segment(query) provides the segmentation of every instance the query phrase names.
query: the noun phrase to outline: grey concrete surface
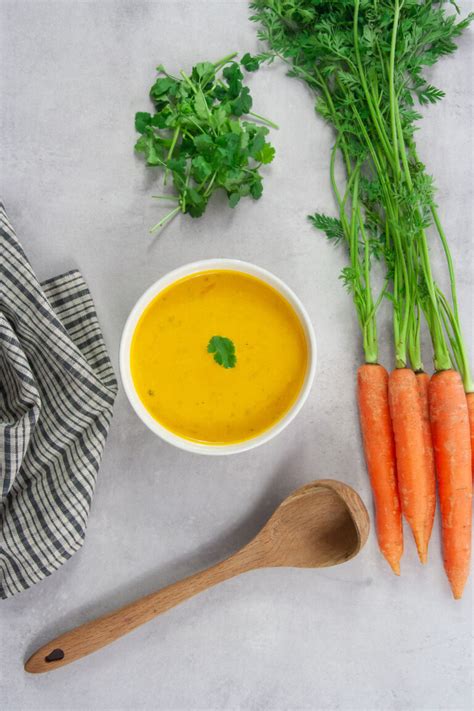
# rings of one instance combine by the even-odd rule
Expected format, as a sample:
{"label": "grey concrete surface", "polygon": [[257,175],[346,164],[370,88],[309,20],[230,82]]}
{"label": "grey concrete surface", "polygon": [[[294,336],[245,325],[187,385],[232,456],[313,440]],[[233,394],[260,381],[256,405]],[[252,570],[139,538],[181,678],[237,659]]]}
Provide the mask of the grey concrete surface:
{"label": "grey concrete surface", "polygon": [[[79,267],[90,285],[115,367],[121,328],[135,300],[149,284],[174,267],[199,258],[225,256],[250,260],[275,272],[297,291],[311,314],[319,341],[320,363],[311,397],[294,423],[272,443],[237,457],[209,459],[179,451],[161,442],[141,424],[120,392],[97,487],[85,545],[61,570],[34,588],[0,605],[0,705],[5,711],[64,710],[322,709],[349,711],[468,709],[472,703],[472,585],[461,602],[453,603],[443,573],[437,521],[428,565],[422,570],[408,534],[400,579],[393,577],[379,554],[373,533],[362,555],[344,566],[322,572],[284,569],[253,572],[200,596],[95,655],[47,676],[25,675],[21,662],[39,645],[60,632],[214,562],[238,548],[254,534],[278,502],[294,488],[316,477],[336,477],[353,485],[371,508],[371,495],[361,451],[354,395],[355,370],[362,357],[353,308],[338,279],[345,255],[326,244],[304,219],[309,210],[334,210],[327,176],[331,131],[314,117],[312,100],[304,86],[286,78],[282,67],[264,69],[250,79],[256,110],[282,125],[273,136],[278,158],[266,172],[264,197],[231,211],[217,199],[202,220],[179,219],[153,241],[146,232],[159,215],[149,174],[133,153],[135,111],[148,109],[147,94],[158,62],[177,69],[236,50],[255,50],[258,44],[245,1],[236,0],[155,1],[0,0],[1,160],[0,193],[39,278]],[[461,304],[467,333],[472,336],[473,32],[462,38],[460,51],[435,70],[433,79],[447,91],[447,101],[430,109],[418,138],[421,153],[438,181],[441,210],[456,257]],[[382,358],[391,366],[389,314],[381,313]],[[443,261],[437,244],[432,253],[438,269]]]}

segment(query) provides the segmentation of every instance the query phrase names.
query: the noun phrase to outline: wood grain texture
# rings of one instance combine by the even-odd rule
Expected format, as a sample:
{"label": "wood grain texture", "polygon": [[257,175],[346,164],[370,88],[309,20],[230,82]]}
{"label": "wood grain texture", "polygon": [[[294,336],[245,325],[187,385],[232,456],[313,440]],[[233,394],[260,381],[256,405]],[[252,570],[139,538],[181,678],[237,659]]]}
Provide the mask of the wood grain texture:
{"label": "wood grain texture", "polygon": [[331,480],[320,480],[302,487],[285,499],[259,533],[250,543],[226,560],[127,605],[115,611],[80,626],[58,637],[40,648],[26,661],[25,670],[32,673],[47,672],[70,663],[98,650],[138,627],[195,595],[219,583],[248,571],[264,567],[325,567],[342,563],[357,555],[367,540],[370,525],[366,508],[357,493],[347,485]]}

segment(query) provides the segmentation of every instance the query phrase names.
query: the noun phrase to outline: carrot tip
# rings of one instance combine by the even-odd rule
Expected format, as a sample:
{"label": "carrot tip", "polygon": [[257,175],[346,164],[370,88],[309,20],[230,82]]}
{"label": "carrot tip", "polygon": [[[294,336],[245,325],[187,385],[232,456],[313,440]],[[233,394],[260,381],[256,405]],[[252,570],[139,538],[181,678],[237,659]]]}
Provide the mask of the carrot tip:
{"label": "carrot tip", "polygon": [[395,575],[400,576],[400,566],[399,562],[393,562],[387,561],[389,564],[392,570]]}
{"label": "carrot tip", "polygon": [[418,554],[420,562],[423,564],[426,564],[427,560],[428,547],[426,543],[425,538],[424,532],[420,534],[419,532],[414,532],[414,536]]}

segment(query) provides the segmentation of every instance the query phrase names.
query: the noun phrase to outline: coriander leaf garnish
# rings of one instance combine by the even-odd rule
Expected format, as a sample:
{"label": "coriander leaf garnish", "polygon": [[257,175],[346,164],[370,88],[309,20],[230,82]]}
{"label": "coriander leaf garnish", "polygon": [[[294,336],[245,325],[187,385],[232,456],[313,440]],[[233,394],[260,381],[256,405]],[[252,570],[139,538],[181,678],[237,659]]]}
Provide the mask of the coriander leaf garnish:
{"label": "coriander leaf garnish", "polygon": [[235,367],[237,360],[235,353],[235,347],[233,342],[228,338],[220,336],[213,336],[210,340],[207,347],[208,353],[214,354],[214,361],[226,369]]}

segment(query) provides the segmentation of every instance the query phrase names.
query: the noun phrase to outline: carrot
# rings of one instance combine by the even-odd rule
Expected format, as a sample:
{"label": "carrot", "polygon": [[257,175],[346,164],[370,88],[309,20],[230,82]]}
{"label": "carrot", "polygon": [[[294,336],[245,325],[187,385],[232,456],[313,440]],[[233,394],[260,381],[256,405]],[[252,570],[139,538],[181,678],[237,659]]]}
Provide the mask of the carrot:
{"label": "carrot", "polygon": [[434,486],[433,471],[426,453],[422,408],[415,373],[410,368],[397,368],[389,375],[389,403],[395,441],[398,483],[402,511],[414,535],[420,561],[426,564],[429,538],[427,536],[429,519],[433,506],[433,490]]}
{"label": "carrot", "polygon": [[468,410],[470,429],[471,457],[471,461],[472,475],[474,480],[474,392],[467,392],[466,395]]}
{"label": "carrot", "polygon": [[458,372],[450,369],[438,372],[431,379],[429,389],[429,402],[442,523],[442,532],[444,567],[455,599],[460,599],[469,574],[471,547],[471,534],[472,486],[469,421],[467,403],[462,381]]}
{"label": "carrot", "polygon": [[416,379],[421,405],[423,429],[423,437],[425,445],[425,452],[427,460],[427,470],[430,474],[427,473],[428,488],[428,501],[426,527],[426,540],[429,541],[431,536],[434,520],[436,505],[436,482],[434,457],[429,410],[429,388],[430,376],[424,372],[416,372]]}
{"label": "carrot", "polygon": [[400,561],[403,551],[403,537],[400,504],[397,486],[395,451],[388,399],[388,373],[382,365],[367,363],[358,368],[358,403],[365,455],[375,503],[377,535],[380,549],[395,574],[400,575]]}

